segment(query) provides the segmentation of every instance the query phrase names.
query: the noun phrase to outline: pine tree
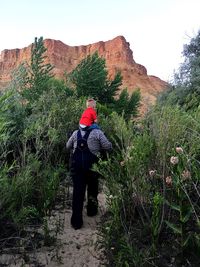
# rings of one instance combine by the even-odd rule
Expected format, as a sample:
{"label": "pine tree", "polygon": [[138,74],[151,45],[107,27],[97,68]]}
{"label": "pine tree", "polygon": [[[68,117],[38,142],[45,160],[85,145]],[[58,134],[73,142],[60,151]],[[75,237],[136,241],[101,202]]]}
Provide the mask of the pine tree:
{"label": "pine tree", "polygon": [[108,72],[106,68],[105,59],[99,57],[98,53],[96,52],[93,54],[88,56],[80,62],[80,64],[70,73],[69,78],[75,88],[74,88],[78,97],[82,96],[93,97],[101,103],[106,104],[114,102],[114,98],[118,91],[119,87],[122,83],[122,77],[120,73],[116,74],[113,80],[110,80],[106,77],[108,76]]}
{"label": "pine tree", "polygon": [[137,116],[138,114],[138,108],[140,104],[141,95],[139,89],[134,91],[130,96],[127,90],[128,89],[125,89],[121,91],[121,92],[118,99],[116,100],[115,105],[114,107],[118,114],[123,114],[124,118],[127,120]]}
{"label": "pine tree", "polygon": [[52,72],[53,67],[50,63],[45,63],[46,58],[48,57],[44,54],[47,50],[44,45],[43,38],[44,37],[40,37],[38,40],[37,37],[36,37],[31,49],[31,63],[29,67],[26,70],[25,78],[24,79],[25,83],[25,87],[23,91],[22,90],[22,94],[29,102],[33,102],[36,101],[45,90],[47,90],[47,82],[53,77]]}

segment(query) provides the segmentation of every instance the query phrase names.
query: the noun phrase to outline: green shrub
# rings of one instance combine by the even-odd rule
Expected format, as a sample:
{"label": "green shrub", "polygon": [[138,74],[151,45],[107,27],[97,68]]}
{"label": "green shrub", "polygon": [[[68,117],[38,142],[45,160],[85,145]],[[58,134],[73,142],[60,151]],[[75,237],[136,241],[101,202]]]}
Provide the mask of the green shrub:
{"label": "green shrub", "polygon": [[[199,191],[200,164],[199,157],[199,125],[199,110],[189,114],[180,109],[168,106],[156,106],[144,119],[136,124],[131,123],[127,124],[123,119],[114,113],[103,120],[102,124],[113,144],[113,151],[106,161],[101,161],[99,165],[94,168],[105,178],[108,212],[102,233],[104,245],[111,265],[116,266],[159,266],[163,264],[161,259],[165,254],[169,265],[171,257],[174,257],[177,266],[181,266],[183,260],[189,260],[193,265],[198,264],[197,257],[200,249],[199,242]],[[178,164],[172,163],[178,157]],[[173,242],[173,252],[170,246]]]}

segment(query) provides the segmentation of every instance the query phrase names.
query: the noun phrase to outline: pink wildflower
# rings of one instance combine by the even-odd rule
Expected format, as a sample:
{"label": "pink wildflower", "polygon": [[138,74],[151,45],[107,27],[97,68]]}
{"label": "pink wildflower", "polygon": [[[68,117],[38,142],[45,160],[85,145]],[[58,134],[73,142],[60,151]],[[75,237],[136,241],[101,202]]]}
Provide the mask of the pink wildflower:
{"label": "pink wildflower", "polygon": [[174,157],[173,155],[170,159],[171,164],[175,165],[178,164],[179,161],[178,157]]}
{"label": "pink wildflower", "polygon": [[191,174],[188,170],[184,170],[182,174],[181,173],[182,178],[182,182],[183,181],[190,179],[191,179]]}
{"label": "pink wildflower", "polygon": [[176,152],[180,154],[183,153],[183,149],[182,148],[178,146],[177,148],[176,146]]}
{"label": "pink wildflower", "polygon": [[150,177],[154,177],[156,173],[156,170],[150,170],[149,173]]}
{"label": "pink wildflower", "polygon": [[165,179],[167,185],[171,186],[172,184],[172,177],[171,176],[167,176]]}
{"label": "pink wildflower", "polygon": [[121,161],[120,164],[122,167],[125,166],[125,161]]}

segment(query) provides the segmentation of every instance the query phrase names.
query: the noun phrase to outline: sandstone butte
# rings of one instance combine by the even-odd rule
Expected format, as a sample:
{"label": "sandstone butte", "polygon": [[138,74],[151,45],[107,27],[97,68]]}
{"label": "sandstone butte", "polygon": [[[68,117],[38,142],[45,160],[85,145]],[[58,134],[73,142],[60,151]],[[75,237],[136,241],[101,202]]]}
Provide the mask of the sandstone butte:
{"label": "sandstone butte", "polygon": [[[109,78],[113,78],[117,71],[121,71],[123,78],[123,83],[122,88],[127,88],[129,93],[133,92],[135,89],[140,88],[142,99],[142,105],[141,112],[146,110],[149,105],[155,103],[156,97],[161,91],[165,90],[168,84],[166,82],[155,76],[151,76],[147,74],[147,69],[142,65],[135,62],[132,51],[129,44],[123,36],[117,36],[116,38],[104,42],[102,41],[88,45],[72,46],[67,45],[58,40],[48,39],[44,39],[44,44],[47,49],[47,56],[48,62],[54,66],[54,70],[55,77],[60,78],[64,77],[64,73],[68,73],[72,71],[82,59],[98,50],[99,55],[106,59],[106,66],[108,70]],[[20,49],[3,50],[0,55],[0,89],[6,86],[11,79],[11,73],[24,61],[30,62],[31,52],[31,44],[27,47]]]}

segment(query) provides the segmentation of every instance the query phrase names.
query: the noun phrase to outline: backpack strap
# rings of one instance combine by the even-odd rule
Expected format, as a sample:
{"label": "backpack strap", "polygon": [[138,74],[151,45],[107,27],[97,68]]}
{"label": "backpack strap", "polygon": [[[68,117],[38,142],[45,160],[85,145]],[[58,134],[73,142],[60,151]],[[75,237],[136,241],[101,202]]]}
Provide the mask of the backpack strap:
{"label": "backpack strap", "polygon": [[79,129],[77,133],[77,141],[81,139],[83,139],[87,141],[88,137],[89,137],[90,133],[92,130],[90,130],[86,131],[85,135],[83,137],[81,134],[81,130]]}

